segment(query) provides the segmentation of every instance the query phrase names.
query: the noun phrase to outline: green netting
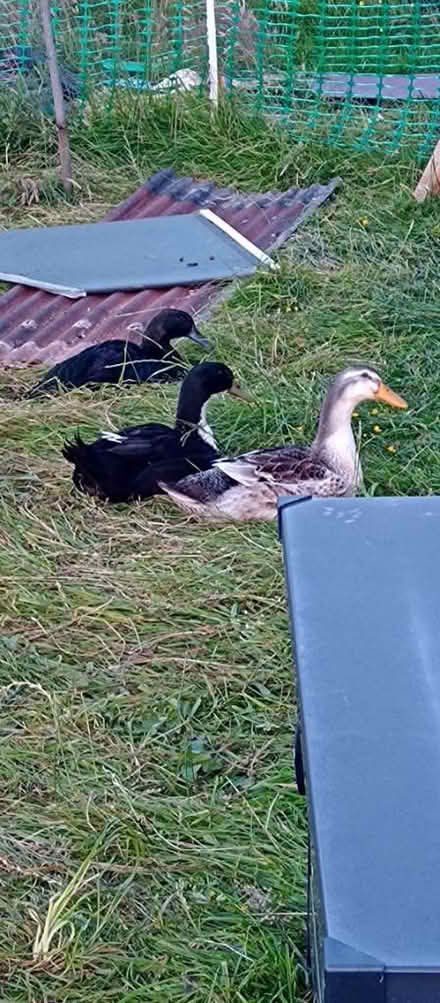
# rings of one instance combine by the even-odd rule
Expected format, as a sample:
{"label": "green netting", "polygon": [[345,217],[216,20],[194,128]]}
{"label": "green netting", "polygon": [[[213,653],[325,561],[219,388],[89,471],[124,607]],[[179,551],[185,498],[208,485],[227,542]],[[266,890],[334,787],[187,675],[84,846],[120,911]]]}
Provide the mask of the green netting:
{"label": "green netting", "polygon": [[263,0],[252,9],[255,18],[254,59],[252,66],[242,58],[238,37],[230,38],[226,52],[225,67],[228,86],[235,89],[239,81],[246,88],[251,104],[291,126],[297,136],[305,137],[314,131],[334,144],[350,141],[359,149],[381,148],[391,152],[408,142],[416,146],[420,155],[431,149],[440,132],[440,9],[431,4],[359,0],[341,3],[324,0],[286,0],[282,3]]}
{"label": "green netting", "polygon": [[[51,7],[55,37],[61,64],[78,74],[80,97],[87,98],[95,87],[108,87],[131,86],[136,89],[145,88],[187,64],[199,71],[202,79],[206,78],[205,6],[202,0],[187,5],[180,3],[165,5],[158,0],[75,0],[61,3],[56,0]],[[34,0],[19,0],[18,4],[9,0],[0,0],[0,71],[10,57],[12,49],[25,76],[35,55],[38,62],[41,53],[42,42],[38,8]]]}
{"label": "green netting", "polygon": [[[330,0],[226,0],[216,5],[219,66],[226,91],[291,127],[303,139],[315,132],[332,144],[351,142],[360,149],[396,150],[403,144],[412,143],[422,155],[432,148],[440,132],[440,3],[355,0],[341,3]],[[178,70],[192,70],[192,82],[205,89],[208,73],[205,0],[171,2],[156,0],[54,0],[52,13],[58,51],[64,74],[83,103],[98,89],[110,100],[118,88],[149,91]],[[41,55],[41,36],[38,4],[33,0],[0,0],[0,85],[12,86],[11,48],[26,85],[43,88],[45,65]]]}

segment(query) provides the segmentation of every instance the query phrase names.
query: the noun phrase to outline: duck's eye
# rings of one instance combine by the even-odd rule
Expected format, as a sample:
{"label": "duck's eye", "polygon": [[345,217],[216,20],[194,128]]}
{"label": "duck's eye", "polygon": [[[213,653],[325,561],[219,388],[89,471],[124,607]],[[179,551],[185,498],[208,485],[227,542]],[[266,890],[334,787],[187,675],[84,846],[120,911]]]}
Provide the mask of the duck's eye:
{"label": "duck's eye", "polygon": [[369,373],[368,372],[364,372],[361,374],[361,378],[368,379],[370,379],[371,378]]}

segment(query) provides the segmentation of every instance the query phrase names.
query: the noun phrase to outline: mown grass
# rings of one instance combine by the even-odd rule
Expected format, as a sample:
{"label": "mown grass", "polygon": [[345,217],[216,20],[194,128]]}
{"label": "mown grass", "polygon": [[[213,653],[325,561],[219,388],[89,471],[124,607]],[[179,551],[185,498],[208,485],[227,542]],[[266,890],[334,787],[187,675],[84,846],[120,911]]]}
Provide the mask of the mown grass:
{"label": "mown grass", "polygon": [[[176,388],[86,390],[41,403],[11,399],[36,373],[7,370],[0,378],[0,419],[2,442],[0,541],[0,969],[4,1001],[154,1003],[299,1003],[309,998],[303,971],[306,818],[292,778],[291,744],[295,712],[290,645],[280,548],[275,525],[203,527],[185,519],[164,501],[113,507],[97,504],[75,493],[59,448],[76,427],[91,435],[104,426],[173,416]],[[254,190],[344,177],[336,197],[301,229],[280,256],[281,271],[241,283],[205,326],[214,348],[210,356],[229,362],[256,399],[252,408],[225,398],[214,402],[210,417],[227,452],[282,441],[310,441],[327,379],[348,361],[370,361],[410,405],[407,415],[362,405],[357,425],[368,492],[380,495],[440,492],[439,285],[438,271],[439,203],[416,205],[410,196],[416,172],[412,162],[392,163],[296,143],[260,120],[223,107],[213,120],[205,106],[192,102],[139,105],[110,122],[96,110],[94,121],[72,130],[77,187],[72,204],[63,200],[51,163],[54,135],[46,132],[44,147],[31,138],[11,157],[3,128],[3,226],[97,219],[153,171],[165,166]],[[32,957],[38,918],[43,929],[51,896],[60,896],[76,874],[79,885],[64,907],[65,925]],[[27,208],[16,205],[15,181],[24,174],[40,185],[40,203]],[[201,358],[193,346],[186,350],[188,360]],[[87,873],[78,871],[90,853]]]}

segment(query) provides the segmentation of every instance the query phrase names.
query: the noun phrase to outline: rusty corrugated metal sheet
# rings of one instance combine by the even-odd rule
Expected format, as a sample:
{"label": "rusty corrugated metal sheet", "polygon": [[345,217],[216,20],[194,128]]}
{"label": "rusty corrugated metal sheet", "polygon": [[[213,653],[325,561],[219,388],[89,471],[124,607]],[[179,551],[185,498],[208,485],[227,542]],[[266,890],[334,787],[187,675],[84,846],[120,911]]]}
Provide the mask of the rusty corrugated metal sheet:
{"label": "rusty corrugated metal sheet", "polygon": [[[207,283],[193,287],[174,287],[166,289],[146,289],[140,292],[91,295],[75,301],[16,285],[0,298],[0,361],[5,366],[18,366],[26,364],[53,364],[91,345],[112,338],[129,336],[132,341],[139,341],[138,330],[160,309],[165,306],[186,309],[192,314],[203,315],[215,299],[224,294],[224,283]],[[210,208],[263,250],[270,251],[280,246],[305,218],[329,197],[339,182],[336,177],[325,186],[317,184],[305,189],[292,188],[283,193],[245,194],[189,178],[179,178],[170,170],[164,170],[153,176],[131,196],[110,212],[106,218],[107,222],[197,211],[202,207]]]}

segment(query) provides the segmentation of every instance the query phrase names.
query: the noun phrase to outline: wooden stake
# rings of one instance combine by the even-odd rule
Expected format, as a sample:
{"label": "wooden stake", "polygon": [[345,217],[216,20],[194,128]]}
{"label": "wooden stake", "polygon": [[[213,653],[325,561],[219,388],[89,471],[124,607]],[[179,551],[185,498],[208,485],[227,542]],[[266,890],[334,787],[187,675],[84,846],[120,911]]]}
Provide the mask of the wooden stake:
{"label": "wooden stake", "polygon": [[51,22],[50,5],[50,0],[40,0],[41,18],[52,91],[58,140],[62,180],[66,194],[70,195],[72,191],[72,172],[70,147],[68,134],[66,126],[64,101]]}
{"label": "wooden stake", "polygon": [[440,193],[440,139],[436,145],[434,150],[416,187],[413,194],[415,199],[419,202],[423,202],[428,195],[435,195]]}

